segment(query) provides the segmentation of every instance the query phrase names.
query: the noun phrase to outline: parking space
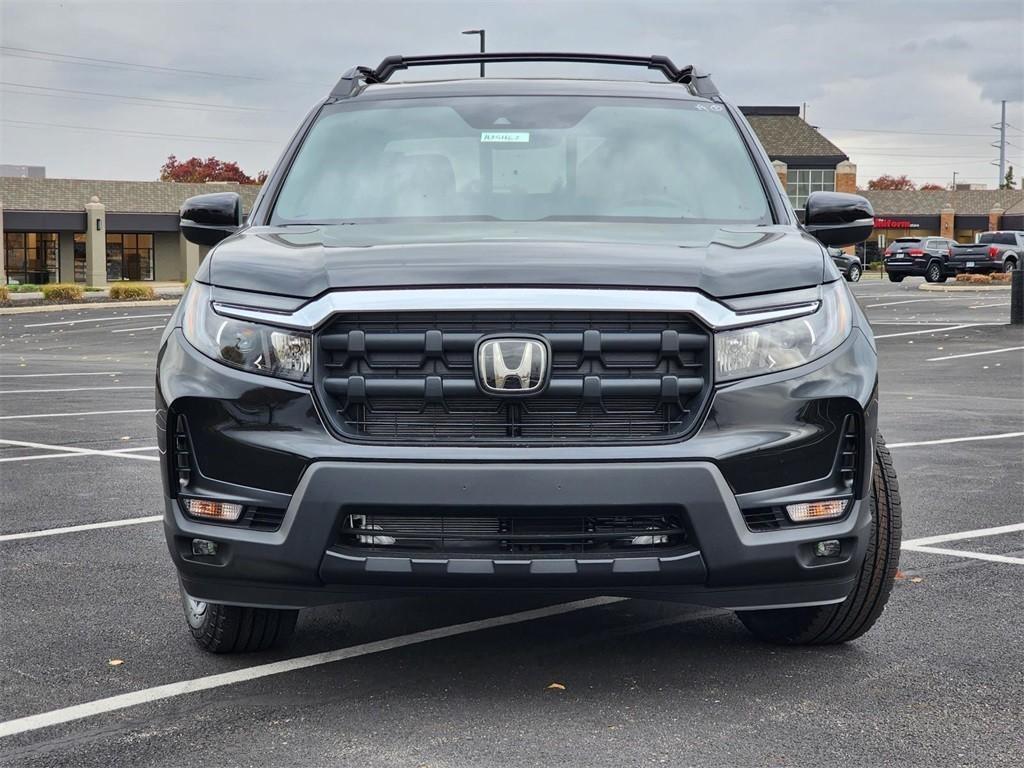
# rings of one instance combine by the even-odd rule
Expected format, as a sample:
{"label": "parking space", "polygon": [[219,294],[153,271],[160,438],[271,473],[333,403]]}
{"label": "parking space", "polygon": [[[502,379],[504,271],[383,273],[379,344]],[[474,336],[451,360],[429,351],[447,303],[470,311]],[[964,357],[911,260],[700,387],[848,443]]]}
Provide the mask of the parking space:
{"label": "parking space", "polygon": [[890,604],[874,631],[842,648],[790,649],[760,645],[725,611],[636,600],[558,600],[546,595],[395,600],[305,611],[287,651],[225,658],[208,656],[191,645],[178,604],[177,584],[163,540],[152,409],[154,356],[167,307],[0,315],[0,595],[4,637],[0,660],[0,764],[15,766],[410,765],[802,765],[1017,765],[1020,756],[1024,666],[1020,631],[1024,591],[1024,332],[1008,325],[1008,293],[923,293],[914,277],[896,285],[867,276],[852,288],[874,324],[880,357],[881,429],[893,449],[906,519],[901,572]]}

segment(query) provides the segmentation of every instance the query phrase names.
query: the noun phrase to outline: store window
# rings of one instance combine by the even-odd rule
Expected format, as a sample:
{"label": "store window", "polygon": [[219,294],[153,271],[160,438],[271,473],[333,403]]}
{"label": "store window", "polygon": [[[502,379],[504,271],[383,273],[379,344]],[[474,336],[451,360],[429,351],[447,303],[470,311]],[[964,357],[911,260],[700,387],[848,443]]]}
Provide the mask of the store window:
{"label": "store window", "polygon": [[106,268],[108,281],[125,281],[154,280],[154,255],[153,244],[154,236],[150,234],[106,234]]}
{"label": "store window", "polygon": [[835,169],[789,169],[787,176],[787,193],[794,209],[801,210],[805,208],[806,200],[811,192],[820,191],[835,191]]}
{"label": "store window", "polygon": [[83,283],[87,282],[86,262],[86,241],[84,233],[76,233],[74,236],[73,254],[74,274],[74,279],[76,283]]}
{"label": "store window", "polygon": [[57,233],[38,233],[4,232],[5,269],[7,283],[12,284],[42,284],[58,282],[59,276],[59,239]]}

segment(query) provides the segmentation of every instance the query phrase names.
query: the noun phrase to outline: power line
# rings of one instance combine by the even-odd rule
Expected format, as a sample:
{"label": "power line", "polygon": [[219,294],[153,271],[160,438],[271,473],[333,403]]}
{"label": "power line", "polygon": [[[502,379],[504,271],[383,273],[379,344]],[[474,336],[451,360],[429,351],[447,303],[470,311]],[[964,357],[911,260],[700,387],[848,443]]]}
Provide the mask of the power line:
{"label": "power line", "polygon": [[244,111],[282,111],[259,107],[225,105],[169,99],[128,95],[72,89],[50,87],[4,81],[0,81],[0,85],[42,91],[52,92],[56,94],[66,94],[85,95],[120,100],[129,100],[135,102],[148,102],[186,107],[196,107],[211,110]]}
{"label": "power line", "polygon": [[92,66],[169,74],[185,74],[195,76],[259,82],[279,81],[321,88],[330,86],[324,84],[307,81],[296,81],[258,76],[146,64],[135,62],[73,55],[56,52],[10,46],[0,46],[0,51],[6,56],[64,64]]}
{"label": "power line", "polygon": [[17,127],[37,127],[106,133],[142,138],[168,138],[194,140],[246,143],[279,144],[279,141],[265,140],[249,138],[188,135],[95,127],[30,121],[3,119],[0,123]]}
{"label": "power line", "polygon": [[915,131],[888,130],[856,128],[839,128],[819,127],[819,130],[826,131],[833,131],[838,133],[849,132],[857,132],[887,134],[902,135],[924,135],[950,137],[971,137],[990,138],[990,134],[961,133],[945,132]]}

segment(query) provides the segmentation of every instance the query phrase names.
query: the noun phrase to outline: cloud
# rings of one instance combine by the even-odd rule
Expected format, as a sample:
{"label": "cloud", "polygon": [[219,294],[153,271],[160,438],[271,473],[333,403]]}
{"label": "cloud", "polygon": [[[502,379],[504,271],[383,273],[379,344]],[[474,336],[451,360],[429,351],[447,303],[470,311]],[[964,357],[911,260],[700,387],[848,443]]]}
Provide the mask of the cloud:
{"label": "cloud", "polygon": [[[807,104],[811,121],[849,142],[840,145],[863,167],[930,180],[958,169],[964,177],[988,177],[989,125],[999,117],[992,103],[1004,98],[1021,104],[1020,52],[1006,53],[992,41],[1007,40],[1024,25],[1024,6],[1017,0],[906,0],[896,3],[873,0],[511,0],[463,0],[290,2],[149,0],[142,2],[99,0],[0,0],[0,34],[4,45],[236,76],[232,77],[9,56],[1,59],[3,82],[241,107],[256,106],[266,111],[216,110],[3,87],[3,118],[218,139],[160,138],[31,126],[0,125],[0,162],[44,164],[51,176],[154,178],[167,154],[235,159],[249,174],[269,167],[305,113],[352,64],[375,65],[384,55],[472,50],[477,40],[461,36],[461,29],[485,27],[490,50],[583,50],[670,55],[678,64],[694,63],[711,72],[725,96],[740,104]],[[488,74],[644,77],[647,72],[601,68],[510,65],[488,69]],[[922,149],[920,129],[969,135],[943,138]],[[897,131],[874,142],[853,141],[858,129]],[[400,74],[404,78],[428,78],[435,73],[425,70]],[[1021,126],[1024,117],[1010,110],[1009,121]],[[472,66],[445,75],[473,76]]]}
{"label": "cloud", "polygon": [[1018,61],[1016,67],[1012,62],[1008,62],[1001,66],[995,66],[969,72],[969,79],[980,86],[982,98],[994,102],[998,102],[1002,100],[1018,103],[1024,102],[1024,69]]}

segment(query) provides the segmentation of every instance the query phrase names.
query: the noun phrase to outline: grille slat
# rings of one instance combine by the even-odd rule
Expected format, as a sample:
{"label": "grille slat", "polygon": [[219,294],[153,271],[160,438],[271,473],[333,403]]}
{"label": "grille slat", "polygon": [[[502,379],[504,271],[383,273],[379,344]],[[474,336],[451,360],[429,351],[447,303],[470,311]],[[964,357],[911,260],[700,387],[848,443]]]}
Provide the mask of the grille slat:
{"label": "grille slat", "polygon": [[[439,443],[565,442],[584,443],[660,440],[682,437],[695,422],[710,389],[710,335],[687,315],[656,313],[523,312],[435,312],[365,313],[338,315],[317,336],[316,389],[338,431],[351,439]],[[543,335],[552,346],[552,376],[545,392],[523,399],[494,397],[480,393],[474,376],[473,349],[482,336],[496,333],[526,333]]]}

